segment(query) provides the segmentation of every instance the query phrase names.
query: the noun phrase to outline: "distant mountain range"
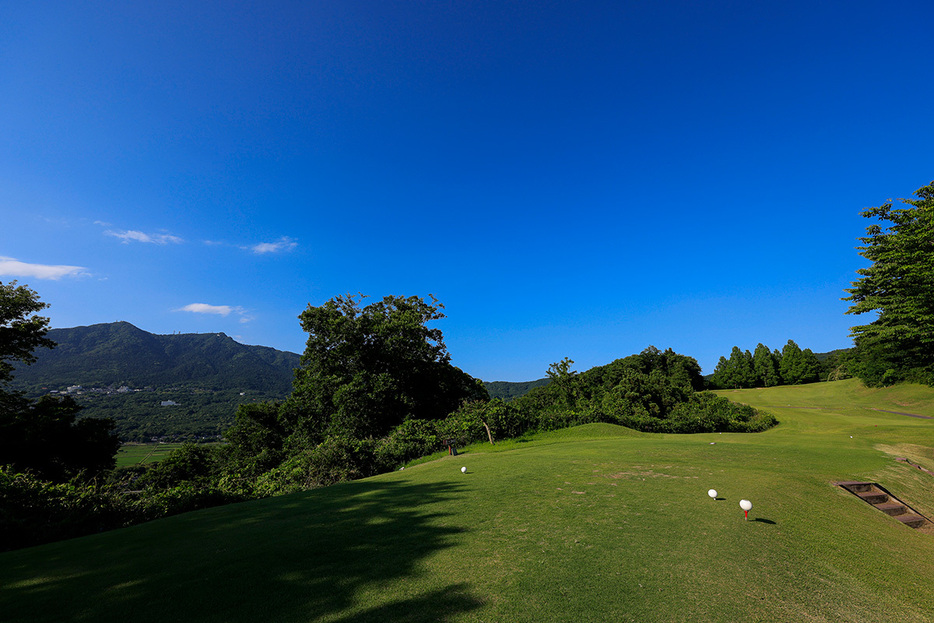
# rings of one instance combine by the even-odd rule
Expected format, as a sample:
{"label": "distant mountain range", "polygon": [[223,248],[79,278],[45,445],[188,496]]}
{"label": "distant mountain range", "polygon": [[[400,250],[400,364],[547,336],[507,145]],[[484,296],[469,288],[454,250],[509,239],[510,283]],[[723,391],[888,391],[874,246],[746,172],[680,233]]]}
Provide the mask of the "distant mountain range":
{"label": "distant mountain range", "polygon": [[83,406],[82,416],[111,418],[116,422],[118,435],[125,441],[146,441],[176,439],[217,439],[233,424],[237,406],[242,403],[282,400],[290,394],[294,369],[300,365],[300,355],[266,347],[242,345],[223,333],[155,335],[125,322],[49,330],[47,337],[57,343],[54,349],[36,349],[37,362],[29,366],[20,366],[15,370],[12,386],[34,397],[47,393],[71,395]]}
{"label": "distant mountain range", "polygon": [[300,355],[267,347],[242,345],[223,333],[155,335],[142,330],[126,321],[71,328],[49,330],[47,337],[56,343],[55,349],[37,349],[37,361],[29,366],[21,366],[14,372],[14,383],[19,387],[61,389],[68,386],[103,387],[125,386],[131,388],[185,386],[210,391],[235,390],[268,392],[285,396],[290,392],[293,370],[299,366]]}

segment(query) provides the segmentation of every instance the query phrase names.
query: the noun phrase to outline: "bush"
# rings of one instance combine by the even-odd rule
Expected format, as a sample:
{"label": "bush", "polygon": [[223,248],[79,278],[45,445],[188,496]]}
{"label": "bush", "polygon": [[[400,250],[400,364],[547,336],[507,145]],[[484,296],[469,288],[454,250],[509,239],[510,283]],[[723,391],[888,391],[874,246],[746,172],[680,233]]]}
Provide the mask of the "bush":
{"label": "bush", "polygon": [[76,481],[56,485],[28,473],[17,473],[9,467],[0,467],[0,551],[4,551],[94,533],[128,524],[128,513],[124,499],[108,495],[105,488]]}
{"label": "bush", "polygon": [[132,519],[133,524],[191,511],[243,501],[249,497],[226,491],[215,485],[199,485],[189,480],[179,485],[167,489],[143,491],[132,505],[128,519]]}
{"label": "bush", "polygon": [[737,404],[708,392],[701,392],[692,395],[688,401],[675,408],[667,424],[667,432],[678,433],[722,432],[760,432],[776,425],[777,421],[771,414],[761,413],[749,406]]}
{"label": "bush", "polygon": [[187,443],[171,452],[167,457],[151,466],[139,478],[137,482],[138,486],[160,489],[167,489],[188,483],[200,486],[207,486],[216,480],[219,468],[216,450],[216,446],[210,446]]}
{"label": "bush", "polygon": [[423,420],[409,419],[397,427],[386,437],[378,441],[375,450],[375,460],[378,471],[391,471],[411,460],[428,455],[443,448],[443,441],[438,434],[436,422]]}
{"label": "bush", "polygon": [[357,440],[344,437],[330,436],[313,449],[294,455],[277,468],[271,470],[257,479],[256,491],[257,495],[267,495],[326,486],[340,482],[368,477],[378,473],[376,454],[377,442],[371,439]]}
{"label": "bush", "polygon": [[437,422],[437,430],[442,443],[447,440],[453,441],[456,446],[465,446],[469,444],[488,439],[484,423],[486,416],[486,409],[488,402],[474,401],[465,404],[446,418]]}

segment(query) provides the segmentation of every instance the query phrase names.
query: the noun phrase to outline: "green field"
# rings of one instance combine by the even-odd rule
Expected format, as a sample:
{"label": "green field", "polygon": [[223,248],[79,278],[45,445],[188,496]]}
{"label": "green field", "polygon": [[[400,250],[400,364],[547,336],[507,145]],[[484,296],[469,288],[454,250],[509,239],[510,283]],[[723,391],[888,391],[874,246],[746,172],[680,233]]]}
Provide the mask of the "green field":
{"label": "green field", "polygon": [[[520,441],[468,448],[465,454],[427,462],[390,474],[319,490],[192,513],[126,529],[0,555],[0,612],[4,621],[537,621],[913,621],[934,622],[934,533],[912,530],[831,484],[835,480],[874,479],[916,509],[934,517],[934,477],[895,457],[904,457],[934,472],[934,421],[883,412],[876,409],[934,416],[934,390],[916,385],[867,391],[854,380],[812,385],[719,393],[773,412],[782,424],[761,434],[653,435],[607,425],[590,425]],[[754,502],[747,522],[738,504],[743,497]],[[717,501],[706,496],[710,487],[720,492]]]}
{"label": "green field", "polygon": [[169,453],[183,445],[182,443],[158,443],[154,444],[125,444],[120,447],[116,456],[116,467],[126,467],[141,464],[146,464],[159,461],[167,457]]}

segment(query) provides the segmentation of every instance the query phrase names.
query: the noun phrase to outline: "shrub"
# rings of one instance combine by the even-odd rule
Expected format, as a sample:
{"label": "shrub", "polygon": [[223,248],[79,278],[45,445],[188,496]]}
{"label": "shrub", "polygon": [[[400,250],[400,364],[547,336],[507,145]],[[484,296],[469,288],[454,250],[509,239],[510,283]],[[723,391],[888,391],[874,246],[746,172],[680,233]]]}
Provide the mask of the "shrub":
{"label": "shrub", "polygon": [[667,424],[667,432],[680,433],[723,432],[760,432],[777,424],[777,420],[770,414],[762,413],[747,405],[738,404],[708,392],[700,392],[692,395],[689,400],[677,406]]}
{"label": "shrub", "polygon": [[443,447],[443,439],[439,438],[436,422],[432,421],[410,419],[393,429],[388,436],[378,441],[375,450],[375,462],[379,471],[390,471],[407,462],[417,458],[431,454]]}
{"label": "shrub", "polygon": [[106,489],[76,480],[68,483],[54,484],[27,473],[17,473],[9,467],[0,467],[0,551],[10,550],[92,533],[127,525],[132,519],[122,498],[107,495]]}
{"label": "shrub", "polygon": [[191,443],[187,443],[171,452],[167,457],[153,465],[140,476],[137,482],[139,486],[161,489],[168,489],[187,483],[205,486],[216,480],[218,469],[216,447]]}

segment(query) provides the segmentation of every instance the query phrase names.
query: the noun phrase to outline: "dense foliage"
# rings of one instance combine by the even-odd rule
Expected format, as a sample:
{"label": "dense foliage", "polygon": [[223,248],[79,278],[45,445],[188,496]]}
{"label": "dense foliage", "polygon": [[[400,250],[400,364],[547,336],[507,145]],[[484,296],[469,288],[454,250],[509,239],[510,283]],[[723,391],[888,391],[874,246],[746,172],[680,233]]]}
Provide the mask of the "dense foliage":
{"label": "dense foliage", "polygon": [[9,465],[18,471],[28,471],[40,477],[57,482],[63,482],[76,477],[91,478],[113,469],[120,442],[114,432],[114,425],[111,420],[92,418],[76,419],[81,407],[70,398],[43,397],[34,402],[17,395],[7,395],[0,407],[0,465]]}
{"label": "dense foliage", "polygon": [[[299,318],[309,336],[301,368],[296,371],[292,395],[282,403],[242,405],[227,436],[232,460],[236,462],[238,474],[245,478],[262,478],[264,488],[311,486],[383,471],[398,465],[400,455],[410,456],[412,451],[406,444],[406,431],[427,430],[425,423],[442,420],[465,402],[488,399],[483,384],[452,365],[440,330],[427,325],[443,317],[442,306],[433,299],[430,304],[418,297],[388,296],[362,308],[358,297],[339,296],[318,307],[309,306]],[[380,439],[391,439],[390,445],[398,450],[379,449]],[[402,426],[401,433],[392,432]]]}
{"label": "dense foliage", "polygon": [[197,483],[185,482],[169,487],[139,490],[134,470],[118,470],[108,482],[75,480],[60,482],[45,480],[30,472],[19,472],[9,467],[0,466],[0,552],[132,525],[188,511],[240,501],[248,498],[237,493],[220,487],[216,481]]}
{"label": "dense foliage", "polygon": [[704,385],[699,366],[693,358],[675,353],[670,349],[663,351],[650,347],[638,355],[633,355],[587,371],[579,375],[570,371],[566,360],[551,367],[552,383],[532,391],[510,404],[536,422],[535,427],[543,430],[593,422],[613,423],[648,432],[694,433],[699,432],[751,432],[764,430],[776,424],[771,416],[754,413],[730,402],[702,392]]}
{"label": "dense foliage", "polygon": [[802,350],[793,340],[789,340],[781,351],[771,350],[760,342],[753,353],[743,351],[737,346],[733,346],[729,359],[721,356],[709,382],[711,387],[724,389],[739,388],[768,387],[809,383],[825,380],[833,374],[833,368],[837,363],[837,357],[825,356],[823,366],[817,355],[807,348]]}
{"label": "dense foliage", "polygon": [[855,373],[868,385],[887,385],[904,379],[934,384],[934,182],[915,191],[916,199],[902,199],[905,208],[894,208],[891,202],[864,211],[861,215],[889,224],[886,228],[877,223],[867,227],[867,236],[861,238],[861,255],[871,262],[871,266],[857,270],[860,277],[847,292],[851,295],[843,299],[853,303],[847,314],[877,313],[876,318],[870,323],[851,327],[857,350]]}
{"label": "dense foliage", "polygon": [[8,383],[17,364],[28,365],[36,361],[35,348],[52,348],[55,343],[45,336],[48,330],[49,319],[36,314],[48,306],[40,301],[37,294],[26,286],[20,286],[14,281],[5,285],[0,281],[0,383]]}
{"label": "dense foliage", "polygon": [[91,478],[113,468],[119,443],[110,420],[76,419],[81,407],[69,398],[44,397],[34,401],[9,388],[14,362],[28,365],[37,359],[32,351],[38,347],[51,347],[55,344],[46,338],[48,319],[35,314],[46,307],[35,292],[14,282],[7,285],[0,284],[0,465],[8,465],[19,471],[28,471],[40,477],[58,482],[74,478]]}
{"label": "dense foliage", "polygon": [[283,399],[287,394],[275,394],[264,392],[242,392],[235,390],[208,391],[186,386],[176,386],[168,389],[147,389],[136,392],[103,394],[88,392],[75,396],[75,400],[83,407],[81,416],[113,419],[119,437],[123,442],[182,441],[200,441],[219,440],[233,424],[238,407],[242,404],[258,403]]}
{"label": "dense foliage", "polygon": [[306,443],[315,444],[330,436],[342,436],[359,439],[384,435],[407,419],[428,420],[441,419],[466,400],[487,399],[487,393],[481,382],[451,365],[441,331],[427,324],[445,317],[437,301],[428,303],[418,297],[386,297],[363,308],[354,296],[339,296],[318,307],[309,306],[300,316],[302,327],[309,335],[301,367],[296,373],[292,394],[284,408],[285,416]]}

